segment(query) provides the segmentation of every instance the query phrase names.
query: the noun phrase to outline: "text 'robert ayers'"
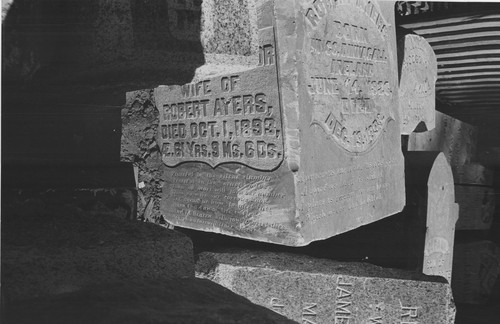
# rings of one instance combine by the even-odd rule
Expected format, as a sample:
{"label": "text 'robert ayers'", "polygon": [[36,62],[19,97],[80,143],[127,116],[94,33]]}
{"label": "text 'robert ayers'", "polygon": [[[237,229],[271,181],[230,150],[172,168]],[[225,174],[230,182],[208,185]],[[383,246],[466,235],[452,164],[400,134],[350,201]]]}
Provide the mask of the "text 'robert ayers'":
{"label": "text 'robert ayers'", "polygon": [[[228,161],[244,162],[249,159],[278,159],[282,157],[282,146],[278,144],[282,135],[277,96],[269,96],[263,91],[257,91],[251,87],[244,86],[244,75],[230,75],[180,86],[180,95],[176,101],[163,104],[161,114],[161,124],[162,154],[164,158],[184,159],[207,159],[216,160],[220,163]],[[269,57],[263,61],[263,65],[274,63]]]}

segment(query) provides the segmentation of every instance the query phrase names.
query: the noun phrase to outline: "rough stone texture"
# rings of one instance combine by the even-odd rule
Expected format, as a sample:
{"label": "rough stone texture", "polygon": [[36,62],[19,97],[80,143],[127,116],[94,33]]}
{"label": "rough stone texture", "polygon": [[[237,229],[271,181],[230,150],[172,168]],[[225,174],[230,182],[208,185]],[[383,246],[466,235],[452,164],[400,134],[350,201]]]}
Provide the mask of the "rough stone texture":
{"label": "rough stone texture", "polygon": [[302,323],[401,323],[410,322],[429,323],[454,323],[455,309],[449,284],[425,279],[412,277],[412,273],[391,269],[386,269],[363,263],[341,263],[330,260],[314,259],[296,255],[241,251],[230,253],[204,253],[200,255],[196,266],[197,276],[208,278],[247,298],[254,303],[267,307],[289,318]]}
{"label": "rough stone texture", "polygon": [[294,323],[284,317],[261,306],[256,305],[244,298],[210,281],[202,279],[190,278],[191,279],[153,280],[136,282],[114,283],[90,286],[81,291],[62,294],[48,298],[31,299],[13,302],[8,305],[5,324],[19,324],[38,323],[42,324],[64,323],[87,324],[134,324],[147,323],[151,324],[170,323],[174,324],[195,323],[214,323],[227,324],[246,323],[250,324],[259,323],[267,324]]}
{"label": "rough stone texture", "polygon": [[500,249],[495,243],[488,241],[475,241],[477,242],[463,243],[456,244],[454,258],[452,287],[455,300],[461,303],[470,303],[474,304],[487,302],[494,286],[500,275]]}
{"label": "rough stone texture", "polygon": [[[462,172],[462,168],[474,161],[477,143],[477,129],[473,126],[442,113],[436,112],[436,128],[427,132],[410,134],[408,144],[408,151],[439,151],[444,153],[451,166],[453,173],[455,179],[459,179]],[[460,204],[460,201],[456,201]]]}
{"label": "rough stone texture", "polygon": [[79,290],[87,285],[116,281],[131,281],[145,279],[165,279],[194,276],[194,270],[191,241],[181,233],[130,220],[131,211],[127,210],[128,206],[114,205],[115,201],[102,199],[99,192],[92,193],[97,196],[93,199],[87,195],[76,197],[70,192],[65,196],[62,191],[56,191],[52,194],[30,194],[26,196],[8,195],[3,191],[2,215],[2,292],[8,300],[13,300],[44,296]]}
{"label": "rough stone texture", "polygon": [[421,221],[415,219],[413,231],[417,232],[414,245],[417,249],[421,248],[420,242],[422,239],[418,237],[422,233],[421,228],[425,228],[425,239],[423,243],[423,251],[416,251],[416,253],[423,252],[422,269],[423,274],[442,276],[451,282],[453,258],[453,253],[455,230],[455,225],[459,216],[459,206],[455,202],[455,191],[452,170],[443,153],[435,152],[409,152],[405,155],[406,165],[407,204],[412,205],[417,205],[417,215],[408,215]]}
{"label": "rough stone texture", "polygon": [[456,226],[457,230],[489,230],[492,224],[495,211],[495,192],[493,187],[476,186],[466,185],[455,185],[456,198],[460,205],[460,215]]}
{"label": "rough stone texture", "polygon": [[399,84],[399,103],[401,119],[401,134],[410,134],[414,131],[425,131],[434,129],[435,125],[435,85],[437,78],[437,62],[435,54],[431,46],[424,38],[417,35],[410,34],[398,37],[398,57],[400,69],[399,72],[400,77]]}
{"label": "rough stone texture", "polygon": [[158,126],[158,111],[156,107],[152,90],[145,89],[126,93],[126,102],[125,106],[122,110],[122,126],[121,157],[122,161],[133,163],[136,174],[136,183],[138,192],[137,213],[137,219],[144,220],[168,226],[160,212],[160,201],[163,182],[161,179],[161,167],[162,163],[158,144],[155,137]]}
{"label": "rough stone texture", "polygon": [[[201,42],[206,49],[206,64],[198,68],[190,84],[156,87],[154,96],[160,119],[155,139],[160,148],[164,164],[161,168],[163,187],[160,210],[163,217],[174,225],[287,245],[303,245],[341,233],[401,211],[404,205],[404,177],[399,125],[396,48],[393,4],[364,1],[342,1],[332,5],[297,1],[252,1],[230,2],[236,10],[221,9],[224,3],[208,1],[202,4]],[[220,30],[224,23],[237,23],[238,28]],[[348,52],[355,48],[363,48],[359,54]],[[329,39],[335,40],[336,48],[331,48]],[[337,19],[343,22],[338,24],[326,24]],[[351,55],[360,56],[353,61]]]}

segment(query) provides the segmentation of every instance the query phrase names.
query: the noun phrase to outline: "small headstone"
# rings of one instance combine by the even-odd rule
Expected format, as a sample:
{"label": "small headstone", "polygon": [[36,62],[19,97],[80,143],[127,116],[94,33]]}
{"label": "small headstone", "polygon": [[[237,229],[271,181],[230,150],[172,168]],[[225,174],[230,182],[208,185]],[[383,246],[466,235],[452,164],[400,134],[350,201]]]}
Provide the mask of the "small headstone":
{"label": "small headstone", "polygon": [[456,301],[462,303],[473,303],[471,304],[483,303],[487,301],[500,274],[500,249],[495,243],[488,241],[479,241],[468,243],[457,243],[455,247],[455,252],[453,268],[453,279],[452,284],[453,294]]}
{"label": "small headstone", "polygon": [[[424,38],[417,35],[407,34],[398,39],[398,59],[401,60],[400,67],[399,96],[399,103],[401,119],[401,134],[410,134],[415,131],[423,131],[435,129],[435,85],[437,78],[437,62],[435,54],[431,46]],[[418,125],[421,123],[426,126]]]}
{"label": "small headstone", "polygon": [[[203,6],[205,18],[201,31],[202,42],[207,50],[207,63],[198,69],[191,83],[173,86],[160,86],[154,90],[154,100],[159,111],[159,123],[156,141],[160,150],[163,163],[161,180],[163,188],[160,207],[162,215],[174,225],[256,240],[296,246],[342,233],[401,211],[404,205],[404,172],[399,123],[396,49],[393,7],[391,3],[368,1],[317,2],[295,6],[284,0],[259,2],[255,7],[241,4],[236,21],[228,9],[215,1]],[[238,28],[229,30],[220,21],[237,22]]]}
{"label": "small headstone", "polygon": [[296,255],[241,251],[233,253],[202,253],[196,266],[197,276],[208,278],[259,305],[267,307],[295,321],[303,323],[454,323],[455,309],[450,286],[446,283],[431,280],[430,277],[417,279],[407,272],[399,270],[381,268],[365,263],[342,263],[330,260],[312,258]]}
{"label": "small headstone", "polygon": [[493,187],[466,185],[455,185],[456,200],[460,205],[460,215],[456,227],[457,230],[489,230],[492,224],[495,211],[495,192]]}
{"label": "small headstone", "polygon": [[[455,200],[455,188],[451,168],[443,153],[435,152],[408,152],[405,156],[407,164],[406,172],[407,190],[412,196],[407,199],[408,204],[414,204],[418,205],[417,215],[408,215],[408,216],[425,218],[425,226],[420,225],[425,229],[424,248],[423,253],[422,270],[424,274],[441,276],[451,283],[455,227],[459,214],[459,207]],[[415,227],[415,232],[424,232]],[[420,249],[421,245],[417,243],[416,247]],[[417,241],[422,240],[417,237]]]}

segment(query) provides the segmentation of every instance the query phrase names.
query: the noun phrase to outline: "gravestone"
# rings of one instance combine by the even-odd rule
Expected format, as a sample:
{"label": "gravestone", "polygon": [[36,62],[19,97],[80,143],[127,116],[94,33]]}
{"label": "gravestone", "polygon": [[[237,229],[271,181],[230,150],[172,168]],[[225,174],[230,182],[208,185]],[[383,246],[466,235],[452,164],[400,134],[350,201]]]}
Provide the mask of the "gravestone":
{"label": "gravestone", "polygon": [[[419,224],[410,232],[417,232],[414,245],[416,255],[423,255],[422,264],[422,272],[427,275],[435,275],[444,277],[451,283],[453,256],[455,229],[455,225],[459,216],[459,207],[455,200],[455,188],[451,168],[443,153],[437,152],[408,152],[405,154],[406,168],[407,200],[409,205],[417,205],[416,215],[407,215],[414,218]],[[420,232],[419,228],[425,228],[425,237],[423,241],[423,250],[420,242],[423,237]]]}
{"label": "gravestone", "polygon": [[398,58],[400,62],[399,101],[401,124],[401,134],[410,134],[415,131],[425,131],[434,129],[435,125],[435,85],[437,78],[437,62],[435,54],[431,46],[424,38],[417,35],[408,34],[398,38]]}
{"label": "gravestone", "polygon": [[202,253],[196,265],[196,273],[198,277],[208,278],[259,305],[267,307],[295,321],[304,323],[454,323],[455,310],[450,285],[430,277],[418,278],[406,271],[378,267],[365,263],[344,263],[323,259],[316,259],[298,255],[256,252],[252,251],[239,251],[230,253]]}
{"label": "gravestone", "polygon": [[[368,1],[336,1],[297,2],[275,1],[230,3],[234,10],[225,9],[223,2],[203,2],[201,37],[207,63],[199,68],[190,84],[160,87],[154,89],[154,100],[159,113],[159,122],[156,139],[163,163],[160,210],[163,217],[173,225],[286,245],[298,246],[339,234],[399,212],[403,208],[405,199],[403,160],[401,146],[398,105],[396,46],[394,26],[394,12],[392,3]],[[230,30],[222,21],[238,27]]]}
{"label": "gravestone", "polygon": [[500,248],[494,243],[490,241],[474,241],[476,242],[458,243],[455,248],[455,252],[453,268],[453,278],[452,285],[454,297],[457,302],[475,304],[487,302],[495,284],[499,277],[500,273]]}

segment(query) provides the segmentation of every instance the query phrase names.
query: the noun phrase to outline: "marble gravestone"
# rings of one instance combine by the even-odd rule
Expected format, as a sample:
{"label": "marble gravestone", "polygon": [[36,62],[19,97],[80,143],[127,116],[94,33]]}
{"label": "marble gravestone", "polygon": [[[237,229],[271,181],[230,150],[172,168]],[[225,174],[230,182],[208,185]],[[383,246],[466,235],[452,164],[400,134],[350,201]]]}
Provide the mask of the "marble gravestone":
{"label": "marble gravestone", "polygon": [[306,324],[323,323],[347,324],[352,323],[432,323],[449,324],[454,323],[455,309],[450,285],[434,277],[419,276],[407,271],[379,267],[364,263],[348,263],[289,254],[267,253],[252,251],[239,251],[235,252],[215,253],[206,252],[201,254],[196,265],[196,276],[212,280],[259,305],[267,307],[297,322]]}
{"label": "marble gravestone", "polygon": [[[410,215],[416,219],[420,219],[421,224],[415,226],[413,231],[419,232],[418,228],[425,228],[425,235],[422,252],[422,237],[417,237],[414,244],[418,251],[413,252],[424,257],[421,260],[423,273],[427,275],[441,276],[451,283],[454,245],[455,228],[459,213],[459,206],[455,201],[455,191],[453,175],[450,166],[443,153],[439,152],[407,152],[405,156],[407,193],[409,197],[406,202],[411,205],[417,205],[417,215]],[[412,225],[416,225],[414,221]]]}
{"label": "marble gravestone", "polygon": [[398,39],[398,60],[400,60],[399,100],[401,127],[401,134],[408,135],[415,131],[425,131],[434,129],[435,125],[435,85],[437,78],[437,60],[434,52],[431,46],[424,38],[417,35],[407,34]]}
{"label": "marble gravestone", "polygon": [[207,62],[197,70],[191,83],[159,87],[154,90],[155,103],[159,113],[157,142],[161,152],[163,191],[159,209],[165,219],[176,226],[225,234],[249,239],[293,246],[299,246],[342,233],[401,211],[405,203],[404,168],[401,147],[398,99],[397,66],[393,3],[361,0],[357,1],[248,1],[230,3],[240,8],[226,8],[224,3],[212,1],[203,2],[201,36]]}

